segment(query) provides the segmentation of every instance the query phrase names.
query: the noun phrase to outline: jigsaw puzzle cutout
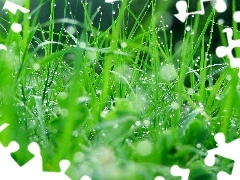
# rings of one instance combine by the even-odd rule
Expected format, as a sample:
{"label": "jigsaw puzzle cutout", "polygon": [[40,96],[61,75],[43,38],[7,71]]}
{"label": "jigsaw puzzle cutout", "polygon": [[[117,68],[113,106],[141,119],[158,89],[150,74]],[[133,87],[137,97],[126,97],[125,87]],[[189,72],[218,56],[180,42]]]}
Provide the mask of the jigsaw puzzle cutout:
{"label": "jigsaw puzzle cutout", "polygon": [[[6,9],[8,10],[15,15],[18,10],[23,13],[26,14],[24,13],[29,13],[30,11],[30,10],[23,7],[7,0],[6,1],[3,7],[3,10]],[[11,25],[11,29],[15,32],[18,33],[22,31],[22,25],[18,23],[14,23]]]}
{"label": "jigsaw puzzle cutout", "polygon": [[203,15],[205,13],[204,2],[208,2],[210,1],[214,3],[213,5],[216,10],[220,13],[226,11],[227,7],[227,6],[224,0],[200,0],[201,9],[199,11],[191,12],[187,12],[188,6],[187,2],[182,0],[181,0],[176,3],[176,9],[178,10],[178,14],[173,15],[181,21],[181,22],[185,22],[188,16],[198,14]]}
{"label": "jigsaw puzzle cutout", "polygon": [[[18,179],[31,180],[35,179],[36,180],[51,180],[55,179],[60,180],[71,180],[65,173],[71,163],[67,160],[64,160],[60,161],[59,165],[61,170],[60,172],[46,172],[42,171],[42,158],[40,152],[40,148],[38,144],[34,142],[30,143],[28,147],[29,152],[33,154],[34,156],[32,159],[22,166],[18,166],[20,165],[11,157],[11,153],[15,152],[19,149],[19,145],[16,141],[11,141],[7,147],[4,147],[0,141],[0,170],[1,180]],[[9,124],[4,124],[0,126],[0,132],[2,132],[8,125]]]}
{"label": "jigsaw puzzle cutout", "polygon": [[[176,177],[181,177],[182,179],[180,180],[188,180],[190,172],[190,170],[188,169],[183,169],[178,166],[178,165],[174,165],[172,166],[170,171],[172,175]],[[165,178],[161,176],[157,176],[154,180],[165,180]]]}
{"label": "jigsaw puzzle cutout", "polygon": [[[233,39],[233,30],[230,28],[225,28],[222,33],[226,33],[228,44],[228,46],[227,47],[223,46],[220,46],[216,48],[216,55],[221,58],[225,56],[228,56],[230,60],[230,64],[231,68],[240,68],[240,58],[235,58],[232,51],[233,51],[234,48],[240,48],[240,39],[236,40]],[[217,11],[221,13],[225,11],[227,8],[226,2],[223,0],[202,0],[200,1],[201,5],[201,9],[200,11],[192,12],[187,13],[188,6],[187,2],[182,0],[181,0],[176,3],[176,7],[178,11],[178,14],[175,14],[176,18],[178,18],[181,22],[185,22],[188,16],[191,15],[198,14],[202,15],[206,12],[205,11],[203,3],[208,1],[215,2],[214,7]],[[238,12],[233,13],[233,20],[238,23],[240,23],[240,11],[236,11]],[[238,77],[240,78],[240,71],[239,69]]]}
{"label": "jigsaw puzzle cutout", "polygon": [[[5,2],[2,10],[10,10],[8,11],[15,15],[17,12],[18,11],[19,11],[25,14],[30,12],[30,10],[23,7],[10,1],[6,0]],[[12,23],[11,27],[12,31],[16,33],[20,33],[22,30],[22,25],[18,23]],[[4,50],[7,51],[7,47],[3,44],[0,44],[0,50]]]}
{"label": "jigsaw puzzle cutout", "polygon": [[190,174],[190,170],[188,169],[183,169],[181,168],[177,165],[173,165],[171,168],[171,174],[174,176],[179,176],[183,178],[180,180],[188,180],[189,174]]}
{"label": "jigsaw puzzle cutout", "polygon": [[207,166],[213,166],[215,162],[216,157],[214,156],[218,155],[234,161],[234,165],[232,170],[232,174],[231,175],[226,173],[227,172],[220,171],[217,176],[217,179],[220,180],[238,180],[240,176],[240,170],[239,172],[240,166],[240,156],[239,152],[240,148],[240,139],[237,139],[228,143],[225,143],[225,137],[223,133],[217,133],[214,137],[214,138],[218,145],[219,146],[213,149],[209,150],[208,149],[208,153],[204,161]]}
{"label": "jigsaw puzzle cutout", "polygon": [[240,58],[234,58],[233,53],[232,55],[232,50],[236,47],[240,47],[240,40],[233,40],[233,30],[230,28],[226,28],[222,31],[225,33],[226,33],[228,44],[227,48],[226,46],[221,46],[217,47],[216,51],[216,55],[221,58],[225,56],[228,56],[230,60],[230,65],[232,68],[236,68],[238,67],[239,69],[240,65]]}
{"label": "jigsaw puzzle cutout", "polygon": [[7,51],[7,47],[5,45],[1,44],[0,45],[0,50],[4,50]]}
{"label": "jigsaw puzzle cutout", "polygon": [[105,0],[105,3],[113,3],[117,1],[121,1],[119,0]]}
{"label": "jigsaw puzzle cutout", "polygon": [[240,23],[240,11],[238,11],[233,14],[233,18],[235,22]]}
{"label": "jigsaw puzzle cutout", "polygon": [[[230,64],[231,68],[240,68],[240,58],[235,58],[232,51],[233,51],[233,49],[237,47],[240,48],[240,39],[236,40],[233,39],[233,29],[229,28],[227,28],[223,29],[223,32],[226,33],[227,40],[228,42],[228,46],[220,46],[216,48],[216,55],[221,58],[225,56],[229,56],[228,57],[230,61]],[[239,22],[240,22],[240,11],[233,13],[233,17],[234,21]],[[239,70],[238,76],[240,79],[240,72]]]}
{"label": "jigsaw puzzle cutout", "polygon": [[[232,174],[229,174],[223,171],[220,171],[217,175],[217,179],[220,180],[239,180],[240,174],[240,170],[239,172],[240,166],[240,156],[239,152],[240,148],[240,139],[237,139],[232,141],[228,143],[225,142],[225,137],[223,133],[217,133],[214,137],[214,138],[217,143],[218,147],[215,148],[207,151],[207,155],[204,160],[204,162],[207,166],[211,166],[215,165],[216,155],[222,156],[223,157],[234,161],[233,169],[232,170]],[[179,165],[173,165],[170,170],[172,175],[174,176],[178,176],[182,177],[182,180],[188,180],[190,172],[190,170],[188,169],[183,169],[178,166]],[[154,180],[164,180],[166,179],[161,176],[157,176]]]}

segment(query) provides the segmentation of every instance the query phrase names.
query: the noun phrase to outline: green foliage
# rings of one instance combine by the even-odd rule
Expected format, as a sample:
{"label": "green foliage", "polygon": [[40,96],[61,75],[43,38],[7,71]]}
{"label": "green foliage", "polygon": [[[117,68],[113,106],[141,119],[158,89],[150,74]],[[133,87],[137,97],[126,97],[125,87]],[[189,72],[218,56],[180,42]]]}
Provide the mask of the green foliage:
{"label": "green foliage", "polygon": [[[170,167],[175,164],[191,170],[190,179],[211,179],[216,177],[216,167],[210,168],[205,166],[203,160],[208,149],[216,147],[212,135],[220,131],[224,132],[228,141],[237,138],[239,133],[239,81],[236,70],[223,63],[220,68],[216,69],[218,75],[214,75],[214,69],[219,64],[214,64],[215,56],[211,56],[210,48],[214,41],[212,37],[213,27],[224,28],[215,23],[215,11],[209,11],[206,19],[202,19],[198,16],[187,20],[194,32],[184,30],[181,45],[174,49],[175,40],[173,36],[176,32],[168,30],[161,15],[173,4],[169,1],[162,6],[156,1],[143,1],[141,12],[132,9],[137,0],[123,1],[119,9],[119,16],[105,32],[91,25],[94,17],[90,17],[87,4],[83,3],[85,15],[84,22],[71,21],[73,26],[81,26],[83,30],[74,34],[64,31],[66,22],[62,19],[60,23],[62,28],[60,32],[55,32],[54,25],[60,22],[53,17],[56,9],[52,0],[50,19],[47,32],[42,32],[42,37],[36,37],[35,32],[41,32],[45,25],[37,24],[38,10],[31,22],[26,14],[23,18],[23,31],[17,35],[7,28],[8,34],[6,40],[0,39],[7,47],[9,51],[0,50],[0,123],[10,123],[9,128],[0,133],[0,140],[5,146],[14,139],[21,145],[21,149],[13,157],[22,165],[32,157],[27,150],[27,145],[33,140],[40,144],[44,162],[44,169],[58,171],[58,162],[62,159],[67,158],[72,162],[67,174],[74,179],[79,179],[84,175],[88,175],[93,179],[153,179],[157,176],[163,176],[167,179],[177,179],[170,175]],[[67,0],[65,0],[64,18],[68,9]],[[25,7],[29,7],[31,2],[26,0]],[[234,35],[239,36],[235,27]],[[7,21],[13,22],[11,15]],[[229,62],[228,58],[224,58],[223,62]],[[225,38],[220,35],[224,45]],[[57,41],[53,40],[55,36],[59,37]],[[232,169],[227,166],[226,171]],[[37,47],[34,42],[38,43]]]}

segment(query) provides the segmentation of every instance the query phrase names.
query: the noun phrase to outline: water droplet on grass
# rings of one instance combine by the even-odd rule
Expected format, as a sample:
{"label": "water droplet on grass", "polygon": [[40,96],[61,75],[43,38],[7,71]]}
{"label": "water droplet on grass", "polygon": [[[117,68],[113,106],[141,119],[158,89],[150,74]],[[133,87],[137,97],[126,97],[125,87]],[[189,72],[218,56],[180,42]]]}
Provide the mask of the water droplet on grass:
{"label": "water droplet on grass", "polygon": [[63,108],[61,110],[60,108],[61,114],[61,115],[65,117],[68,116],[69,112],[67,109]]}
{"label": "water droplet on grass", "polygon": [[78,98],[77,99],[77,103],[87,103],[85,102],[89,101],[89,97],[87,96],[82,96]]}
{"label": "water droplet on grass", "polygon": [[171,104],[171,108],[175,110],[179,109],[180,107],[180,105],[176,102],[172,102]]}
{"label": "water droplet on grass", "polygon": [[141,124],[141,122],[140,121],[136,121],[135,124],[136,126],[140,126]]}
{"label": "water droplet on grass", "polygon": [[121,45],[122,48],[126,48],[127,47],[127,43],[126,42],[122,42]]}
{"label": "water droplet on grass", "polygon": [[227,75],[226,78],[226,80],[230,81],[232,79],[231,75]]}
{"label": "water droplet on grass", "polygon": [[199,107],[203,109],[204,107],[203,103],[200,102],[199,105]]}
{"label": "water droplet on grass", "polygon": [[191,30],[191,26],[187,26],[186,29],[186,31],[190,31]]}
{"label": "water droplet on grass", "polygon": [[70,25],[70,26],[67,27],[66,30],[68,33],[72,35],[76,33],[76,28],[75,27]]}
{"label": "water droplet on grass", "polygon": [[193,90],[195,89],[189,88],[188,87],[187,92],[189,95],[193,95],[195,91]]}
{"label": "water droplet on grass", "polygon": [[18,33],[22,31],[22,27],[21,24],[15,23],[14,22],[11,26],[11,28],[14,32]]}
{"label": "water droplet on grass", "polygon": [[97,54],[96,51],[89,50],[88,52],[87,50],[87,58],[90,60],[95,60],[97,58]]}
{"label": "water droplet on grass", "polygon": [[225,11],[226,11],[227,7],[226,3],[224,2],[226,1],[220,1],[214,0],[210,3],[212,3],[214,7],[217,11],[217,12],[222,13]]}
{"label": "water droplet on grass", "polygon": [[201,144],[197,144],[196,147],[200,149],[202,147]]}
{"label": "water droplet on grass", "polygon": [[84,154],[82,152],[78,152],[74,154],[74,161],[77,163],[79,163],[83,161],[84,159]]}
{"label": "water droplet on grass", "polygon": [[148,156],[152,151],[152,144],[147,140],[143,140],[145,141],[142,141],[138,143],[136,149],[137,147],[137,152],[142,156]]}
{"label": "water droplet on grass", "polygon": [[73,131],[72,134],[73,137],[78,137],[79,135],[78,131]]}
{"label": "water droplet on grass", "polygon": [[62,99],[66,99],[68,95],[67,93],[63,92],[62,92],[58,94],[58,98]]}
{"label": "water droplet on grass", "polygon": [[160,69],[160,75],[163,80],[167,81],[171,81],[177,78],[177,73],[175,68],[173,64],[167,64],[163,65]]}
{"label": "water droplet on grass", "polygon": [[80,48],[85,49],[86,47],[86,43],[84,42],[80,42],[79,45]]}
{"label": "water droplet on grass", "polygon": [[215,99],[220,100],[223,98],[221,96],[217,94],[215,98]]}
{"label": "water droplet on grass", "polygon": [[113,127],[115,129],[119,127],[119,125],[118,124],[114,124]]}
{"label": "water droplet on grass", "polygon": [[33,69],[36,71],[39,70],[40,66],[38,63],[34,63],[33,65]]}
{"label": "water droplet on grass", "polygon": [[117,67],[114,74],[116,74],[116,76],[117,80],[118,80],[124,83],[127,83],[131,80],[133,72],[132,73],[132,69],[130,69],[127,65],[123,65],[118,67]]}
{"label": "water droplet on grass", "polygon": [[150,125],[150,121],[148,120],[144,120],[143,122],[144,126],[149,127]]}

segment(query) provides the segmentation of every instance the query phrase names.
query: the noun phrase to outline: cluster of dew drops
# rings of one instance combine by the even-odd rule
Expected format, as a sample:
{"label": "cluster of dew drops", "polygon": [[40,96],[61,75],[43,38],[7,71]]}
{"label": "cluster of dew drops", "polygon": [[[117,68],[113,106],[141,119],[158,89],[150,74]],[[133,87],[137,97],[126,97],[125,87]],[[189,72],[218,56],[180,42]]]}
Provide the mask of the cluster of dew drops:
{"label": "cluster of dew drops", "polygon": [[[41,82],[40,83],[41,76],[44,76],[38,71],[39,69],[40,68],[36,67],[35,68],[36,72],[33,72],[37,75],[29,77],[28,81],[27,82],[27,90],[29,93],[34,93],[35,96],[41,96],[43,92],[42,91],[41,92],[39,87],[43,85],[46,80],[46,78],[41,78],[45,81]],[[154,84],[154,74],[150,75],[145,73],[142,73],[140,80],[142,84],[142,87],[146,84]],[[168,92],[165,96],[166,97],[162,97],[170,104],[171,109],[176,109],[180,108],[178,103],[174,101],[176,100],[175,99],[170,97]],[[45,99],[44,104],[49,107],[45,109],[46,114],[47,113],[49,112],[49,108],[54,107],[57,105],[55,101],[47,102]],[[77,33],[76,27],[71,25],[66,28],[66,29],[70,34],[74,35],[73,34]],[[148,127],[149,125],[149,120],[142,121],[144,122],[137,121],[134,126],[139,126],[144,125],[142,126]],[[103,13],[101,10],[101,6],[99,6],[96,13],[100,13],[100,16],[99,22],[100,24],[103,18]],[[157,28],[153,31],[161,31],[165,29],[163,28],[168,28],[168,24],[167,26],[161,28]],[[201,57],[196,58],[194,66],[198,66],[200,58]],[[31,113],[35,116],[39,115],[36,109]],[[68,2],[69,9],[70,9],[69,13],[70,17],[73,14],[70,8],[70,2]],[[206,60],[212,59],[210,54],[206,54]],[[150,93],[147,95],[150,96],[149,101],[151,104],[153,100],[151,99],[152,94]],[[186,31],[191,31],[191,27],[187,26]],[[34,120],[30,120],[30,124],[34,125],[35,124]],[[46,94],[47,93],[53,90],[49,88],[47,89],[46,90]],[[65,70],[69,72],[65,72],[67,73],[71,73],[71,68]],[[193,93],[193,90],[189,89],[187,93]],[[114,14],[115,16],[116,12],[114,9],[112,12],[113,16]],[[169,87],[165,87],[165,91],[167,92]],[[122,44],[123,48],[124,47],[128,46],[126,44]],[[201,103],[199,106],[200,108],[204,108]],[[162,41],[160,46],[164,47],[164,45]],[[56,84],[58,83],[53,80],[53,84],[58,85]],[[146,90],[141,89],[141,87],[139,87],[141,92]],[[60,76],[60,72],[56,74],[56,76]],[[20,106],[24,106],[23,102],[22,104],[21,102]],[[161,111],[161,107],[158,107],[159,111]],[[187,111],[189,111],[189,107],[186,107]],[[57,8],[56,3],[53,7]],[[34,92],[33,92],[35,88],[38,91]],[[86,7],[89,3],[85,3]],[[55,92],[55,97],[57,94],[57,92]],[[22,96],[21,94],[21,98],[25,98]],[[160,35],[158,38],[161,39]],[[52,72],[49,73],[55,73],[57,72]],[[84,3],[83,1],[80,3]],[[94,36],[93,34],[90,36]],[[30,15],[29,18],[31,18]],[[172,31],[169,32],[172,33]],[[216,97],[219,98],[219,96]],[[151,47],[151,42],[150,45]],[[33,55],[36,56],[38,55]]]}

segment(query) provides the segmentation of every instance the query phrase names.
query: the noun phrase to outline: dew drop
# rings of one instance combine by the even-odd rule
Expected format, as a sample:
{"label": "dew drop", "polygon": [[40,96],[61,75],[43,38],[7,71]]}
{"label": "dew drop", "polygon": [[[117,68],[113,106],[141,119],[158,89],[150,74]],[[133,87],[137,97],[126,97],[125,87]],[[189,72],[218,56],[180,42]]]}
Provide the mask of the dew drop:
{"label": "dew drop", "polygon": [[188,31],[188,33],[191,29],[190,25],[189,27],[188,25],[186,28],[186,31]]}
{"label": "dew drop", "polygon": [[139,142],[137,145],[137,152],[142,156],[148,156],[152,151],[152,144],[147,140],[146,140]]}
{"label": "dew drop", "polygon": [[171,108],[175,110],[179,109],[180,107],[180,105],[176,102],[172,102],[171,104]]}
{"label": "dew drop", "polygon": [[14,22],[11,26],[11,28],[14,32],[18,33],[22,31],[22,27],[21,24],[15,23]]}
{"label": "dew drop", "polygon": [[177,73],[175,68],[174,65],[170,64],[165,64],[167,65],[163,65],[160,69],[160,75],[163,80],[167,81],[171,81],[177,78]]}
{"label": "dew drop", "polygon": [[84,42],[80,42],[79,45],[79,47],[83,49],[86,48],[86,43]]}

